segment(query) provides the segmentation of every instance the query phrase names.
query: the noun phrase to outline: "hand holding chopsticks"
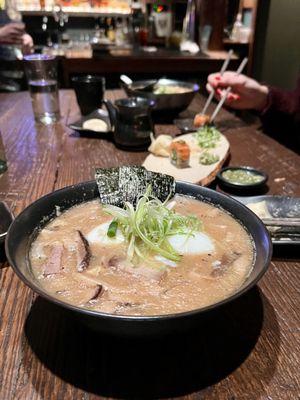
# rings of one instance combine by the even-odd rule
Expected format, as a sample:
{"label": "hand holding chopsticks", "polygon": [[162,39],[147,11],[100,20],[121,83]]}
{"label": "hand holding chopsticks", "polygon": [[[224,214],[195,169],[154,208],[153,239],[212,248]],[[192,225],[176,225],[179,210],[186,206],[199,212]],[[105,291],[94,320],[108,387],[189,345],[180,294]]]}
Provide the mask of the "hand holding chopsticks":
{"label": "hand holding chopsticks", "polygon": [[[229,86],[225,91],[222,96],[215,110],[210,119],[211,124],[212,123],[216,117],[221,108],[226,100],[228,95],[232,88]],[[248,58],[244,58],[237,70],[236,73],[237,77],[242,72],[246,65],[248,61]]]}
{"label": "hand holding chopsticks", "polygon": [[[228,53],[226,58],[224,62],[220,71],[220,75],[222,76],[226,70],[228,66],[230,61],[233,54],[233,50],[230,50]],[[201,114],[205,114],[205,113],[211,102],[214,96],[215,92],[213,88],[210,89],[212,89],[208,98],[202,110]]]}

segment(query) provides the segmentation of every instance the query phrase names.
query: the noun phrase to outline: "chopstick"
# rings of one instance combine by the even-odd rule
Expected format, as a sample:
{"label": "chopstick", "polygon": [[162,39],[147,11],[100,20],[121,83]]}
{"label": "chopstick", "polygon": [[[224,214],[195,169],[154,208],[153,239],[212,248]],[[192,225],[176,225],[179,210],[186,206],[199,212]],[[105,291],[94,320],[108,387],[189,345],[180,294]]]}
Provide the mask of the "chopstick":
{"label": "chopstick", "polygon": [[[233,54],[233,50],[231,48],[228,53],[226,58],[219,73],[222,76],[226,70],[228,66],[230,61]],[[201,114],[205,114],[205,113],[211,102],[214,96],[215,92],[215,91],[212,87],[212,89],[208,98],[201,112]]]}
{"label": "chopstick", "polygon": [[[211,124],[215,118],[223,105],[228,95],[232,88],[229,86],[225,91],[222,96],[215,110],[210,119]],[[248,61],[248,57],[244,58],[237,70],[236,73],[238,75],[242,72]]]}
{"label": "chopstick", "polygon": [[262,220],[269,232],[271,236],[274,240],[297,240],[300,236],[300,218],[278,218],[263,218]]}
{"label": "chopstick", "polygon": [[300,218],[294,218],[290,217],[292,218],[262,218],[263,223],[268,226],[288,227],[300,227]]}

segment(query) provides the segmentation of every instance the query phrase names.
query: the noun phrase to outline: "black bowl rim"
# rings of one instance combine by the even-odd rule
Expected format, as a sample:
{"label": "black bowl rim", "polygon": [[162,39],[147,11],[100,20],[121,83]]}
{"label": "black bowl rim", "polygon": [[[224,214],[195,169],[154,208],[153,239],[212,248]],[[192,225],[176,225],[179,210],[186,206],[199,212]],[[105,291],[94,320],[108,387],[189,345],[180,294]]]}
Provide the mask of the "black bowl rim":
{"label": "black bowl rim", "polygon": [[[146,321],[171,320],[171,319],[188,317],[207,312],[230,302],[236,299],[245,293],[255,285],[262,277],[268,269],[272,255],[272,243],[266,228],[260,219],[248,207],[231,197],[223,193],[217,192],[220,197],[226,199],[230,198],[232,202],[243,208],[249,212],[263,230],[268,244],[267,249],[268,247],[267,257],[264,266],[257,276],[245,286],[242,290],[238,291],[227,298],[223,300],[205,307],[184,312],[179,313],[143,316],[134,316],[110,314],[86,309],[69,304],[58,299],[50,295],[34,282],[30,281],[19,269],[13,262],[9,252],[8,246],[12,229],[13,227],[27,210],[42,202],[52,194],[66,192],[73,188],[95,183],[95,180],[91,180],[67,186],[47,194],[41,197],[29,205],[15,218],[8,231],[5,242],[5,250],[8,261],[16,274],[29,288],[42,297],[51,302],[68,310],[74,311],[80,314],[111,320],[134,321]],[[200,186],[182,181],[176,181],[176,184],[182,184],[192,189],[196,187],[199,188]],[[214,190],[201,186],[201,189],[208,193]]]}
{"label": "black bowl rim", "polygon": [[105,83],[105,78],[103,75],[99,74],[81,74],[83,75],[78,75],[71,77],[71,82],[88,83],[93,83],[100,82]]}
{"label": "black bowl rim", "polygon": [[[120,98],[115,101],[114,104],[122,107],[126,107],[129,109],[139,108],[144,108],[148,107],[150,108],[154,106],[155,106],[156,103],[154,99],[143,97],[137,95],[133,95],[125,98]],[[138,105],[134,106],[127,105],[125,104],[130,102],[130,100],[134,100],[138,103],[136,104]]]}
{"label": "black bowl rim", "polygon": [[2,207],[4,213],[2,211],[1,214],[1,218],[3,218],[3,215],[5,213],[5,214],[4,220],[5,218],[7,222],[7,224],[4,228],[3,226],[4,231],[3,229],[2,233],[0,229],[0,244],[4,243],[6,235],[7,235],[7,231],[9,228],[14,219],[14,215],[8,206],[5,201],[0,201],[0,212]]}
{"label": "black bowl rim", "polygon": [[167,97],[176,95],[177,96],[185,95],[189,93],[196,93],[200,90],[200,86],[198,83],[171,79],[164,78],[164,79],[169,81],[171,84],[175,85],[179,85],[191,87],[191,90],[187,92],[179,93],[173,93],[157,94],[150,92],[149,93],[135,88],[135,85],[148,82],[150,83],[154,80],[141,80],[135,81],[131,84],[129,85],[123,84],[121,85],[125,87],[131,92],[139,94],[140,93],[146,93],[155,97]]}
{"label": "black bowl rim", "polygon": [[[241,166],[228,166],[223,168],[218,172],[217,177],[223,184],[233,188],[245,189],[256,188],[262,186],[266,183],[268,179],[268,175],[263,171],[262,171],[250,166],[243,165]],[[258,175],[262,176],[264,179],[259,182],[254,183],[250,184],[242,184],[234,183],[230,182],[224,178],[223,179],[222,173],[228,170],[245,170],[247,171],[256,173]]]}

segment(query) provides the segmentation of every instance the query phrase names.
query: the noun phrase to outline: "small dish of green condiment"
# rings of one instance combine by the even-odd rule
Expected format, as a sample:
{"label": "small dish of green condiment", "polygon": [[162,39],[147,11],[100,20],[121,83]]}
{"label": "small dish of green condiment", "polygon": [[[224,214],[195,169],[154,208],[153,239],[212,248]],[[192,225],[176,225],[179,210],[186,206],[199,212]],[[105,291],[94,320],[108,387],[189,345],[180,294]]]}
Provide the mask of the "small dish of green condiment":
{"label": "small dish of green condiment", "polygon": [[222,177],[228,181],[234,184],[239,184],[244,185],[253,184],[261,182],[264,178],[262,175],[245,170],[241,169],[238,169],[234,170],[228,170],[222,173]]}
{"label": "small dish of green condiment", "polygon": [[251,167],[247,167],[241,166],[243,167],[230,167],[224,168],[219,172],[218,177],[219,181],[226,186],[233,188],[240,188],[238,189],[246,188],[250,189],[251,188],[256,188],[265,184],[268,178],[266,174]]}

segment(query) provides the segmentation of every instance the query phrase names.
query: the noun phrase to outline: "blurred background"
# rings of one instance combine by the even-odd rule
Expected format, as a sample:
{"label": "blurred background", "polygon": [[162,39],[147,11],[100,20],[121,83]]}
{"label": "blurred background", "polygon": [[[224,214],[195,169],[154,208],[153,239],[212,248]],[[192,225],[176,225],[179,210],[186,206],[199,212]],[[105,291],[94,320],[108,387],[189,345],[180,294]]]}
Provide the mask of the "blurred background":
{"label": "blurred background", "polygon": [[[284,88],[291,88],[295,85],[300,69],[300,47],[298,41],[300,34],[300,0],[292,0],[122,0],[0,0],[0,27],[11,21],[24,23],[26,31],[33,39],[35,52],[56,55],[59,62],[59,86],[68,89],[73,75],[92,73],[98,73],[106,77],[107,87],[112,88],[118,87],[120,74],[125,73],[133,79],[141,79],[164,76],[200,82],[202,88],[208,74],[219,70],[229,49],[234,49],[234,56],[230,67],[235,68],[242,57],[248,56],[249,60],[247,73],[261,81]],[[17,45],[0,44],[0,91],[17,91],[26,88],[22,64],[22,49]]]}

